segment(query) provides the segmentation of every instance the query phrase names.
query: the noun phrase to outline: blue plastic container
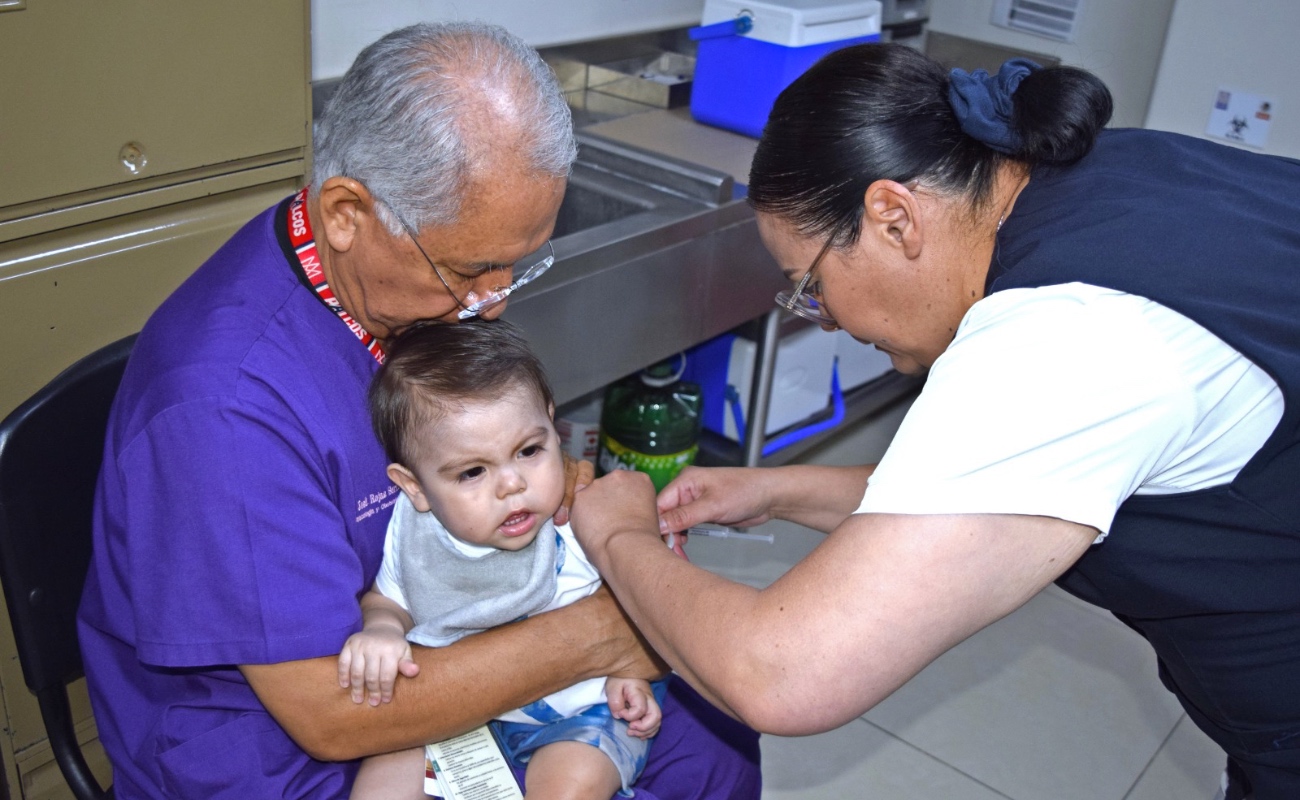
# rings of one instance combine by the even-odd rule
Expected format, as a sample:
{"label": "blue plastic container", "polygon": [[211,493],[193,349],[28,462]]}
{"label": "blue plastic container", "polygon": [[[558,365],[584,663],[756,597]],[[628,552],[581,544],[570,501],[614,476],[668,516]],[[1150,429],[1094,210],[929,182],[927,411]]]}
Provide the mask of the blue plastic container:
{"label": "blue plastic container", "polygon": [[788,47],[738,35],[700,40],[692,88],[691,111],[696,121],[759,138],[777,95],[824,55],[846,46],[880,40],[879,33],[867,36],[799,47]]}
{"label": "blue plastic container", "polygon": [[[682,378],[700,386],[702,399],[701,420],[704,429],[739,442],[744,442],[747,428],[747,397],[742,399],[739,388],[730,383],[731,362],[736,335],[728,332],[687,350],[686,368]],[[846,417],[846,407],[838,376],[838,367],[832,364],[828,389],[830,416],[824,413],[825,406],[808,410],[809,416],[779,430],[773,430],[773,419],[769,417],[765,441],[761,453],[765,457],[801,440],[839,425]],[[747,396],[751,388],[747,386],[743,388]],[[781,381],[774,381],[774,389]],[[773,397],[773,403],[780,401]]]}
{"label": "blue plastic container", "polygon": [[777,95],[824,55],[845,46],[880,41],[880,4],[874,0],[706,0],[703,25],[690,31],[698,46],[690,109],[695,120],[757,138],[761,133]]}
{"label": "blue plastic container", "polygon": [[728,333],[710,339],[686,351],[687,358],[685,374],[681,377],[700,386],[703,399],[701,413],[702,427],[721,435],[726,435],[726,416],[731,410],[731,396],[736,391],[728,386],[728,369],[732,346],[737,335]]}

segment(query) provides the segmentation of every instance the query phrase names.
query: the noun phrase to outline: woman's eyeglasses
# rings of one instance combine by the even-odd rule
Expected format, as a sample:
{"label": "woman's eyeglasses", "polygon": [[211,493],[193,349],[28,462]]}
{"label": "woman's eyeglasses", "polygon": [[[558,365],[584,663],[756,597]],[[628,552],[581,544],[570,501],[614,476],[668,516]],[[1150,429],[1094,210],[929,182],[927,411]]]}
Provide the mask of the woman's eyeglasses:
{"label": "woman's eyeglasses", "polygon": [[819,299],[822,293],[821,281],[813,279],[814,272],[846,225],[842,223],[834,229],[802,278],[792,291],[782,291],[776,294],[775,302],[778,306],[789,312],[823,326],[838,327],[838,323],[827,311]]}

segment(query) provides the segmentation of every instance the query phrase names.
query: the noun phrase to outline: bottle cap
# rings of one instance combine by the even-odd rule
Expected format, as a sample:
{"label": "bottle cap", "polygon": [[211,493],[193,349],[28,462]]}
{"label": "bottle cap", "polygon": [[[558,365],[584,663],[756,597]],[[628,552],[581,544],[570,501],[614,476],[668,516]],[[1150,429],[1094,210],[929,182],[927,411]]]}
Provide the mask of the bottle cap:
{"label": "bottle cap", "polygon": [[643,369],[640,376],[643,383],[649,386],[657,388],[667,386],[676,382],[684,373],[686,365],[686,356],[683,352]]}

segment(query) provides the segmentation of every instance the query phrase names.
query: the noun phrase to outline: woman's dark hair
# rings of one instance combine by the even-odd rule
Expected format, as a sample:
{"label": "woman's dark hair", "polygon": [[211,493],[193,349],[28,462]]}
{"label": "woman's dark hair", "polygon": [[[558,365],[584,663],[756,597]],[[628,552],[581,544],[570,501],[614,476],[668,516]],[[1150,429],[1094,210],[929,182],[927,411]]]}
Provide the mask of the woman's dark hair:
{"label": "woman's dark hair", "polygon": [[1087,154],[1113,111],[1110,93],[1100,80],[1084,70],[1068,67],[1039,68],[1024,77],[1014,95],[1011,125],[1020,142],[1013,152],[1005,156],[963,132],[949,99],[949,70],[911,48],[894,44],[864,44],[841,49],[825,56],[780,94],[768,119],[752,163],[748,193],[753,208],[788,220],[805,236],[823,238],[840,229],[837,246],[856,242],[865,191],[874,180],[887,179],[903,183],[919,180],[942,191],[966,196],[974,208],[989,200],[998,167],[1009,158],[1029,166],[1073,163]]}
{"label": "woman's dark hair", "polygon": [[388,345],[385,362],[371,383],[368,397],[372,424],[390,462],[411,466],[416,460],[418,432],[445,412],[448,402],[497,399],[507,390],[520,386],[532,391],[547,409],[554,399],[542,365],[516,327],[501,320],[490,321],[475,317],[458,324],[428,323],[409,328]]}

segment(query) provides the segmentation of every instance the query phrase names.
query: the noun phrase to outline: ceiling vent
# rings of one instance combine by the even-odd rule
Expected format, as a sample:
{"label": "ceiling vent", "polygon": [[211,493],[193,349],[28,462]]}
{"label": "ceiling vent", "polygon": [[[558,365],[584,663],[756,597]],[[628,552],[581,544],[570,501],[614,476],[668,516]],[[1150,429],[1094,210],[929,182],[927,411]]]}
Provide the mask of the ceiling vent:
{"label": "ceiling vent", "polygon": [[1073,43],[1084,0],[995,0],[992,21],[995,25],[1026,32],[1065,42]]}

